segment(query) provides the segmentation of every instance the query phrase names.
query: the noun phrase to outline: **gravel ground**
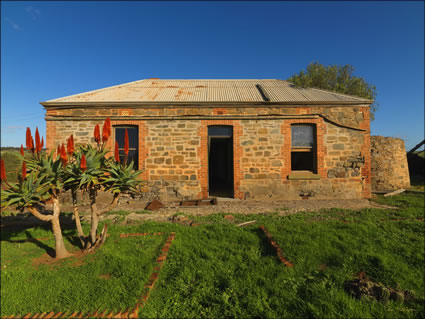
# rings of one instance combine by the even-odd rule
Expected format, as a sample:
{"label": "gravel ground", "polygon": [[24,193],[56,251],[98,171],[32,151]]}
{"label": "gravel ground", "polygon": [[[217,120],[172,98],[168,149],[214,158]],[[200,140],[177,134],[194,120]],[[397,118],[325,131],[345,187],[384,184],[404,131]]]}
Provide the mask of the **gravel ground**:
{"label": "gravel ground", "polygon": [[[390,209],[395,207],[378,204],[372,201],[366,199],[354,200],[316,200],[312,199],[306,200],[290,201],[268,200],[266,201],[242,200],[223,198],[218,198],[218,204],[209,206],[175,207],[177,202],[171,203],[163,203],[168,206],[158,210],[150,212],[143,210],[147,203],[133,200],[128,202],[125,200],[121,202],[119,206],[110,212],[102,216],[101,219],[120,220],[119,215],[113,213],[119,211],[130,211],[131,213],[125,216],[124,223],[130,223],[148,220],[161,221],[168,221],[170,217],[177,213],[182,213],[187,216],[191,215],[200,216],[218,213],[239,214],[264,214],[277,212],[281,215],[287,215],[305,211],[317,211],[321,209],[337,208],[359,210],[357,209],[369,208]],[[25,227],[38,224],[46,224],[31,216],[25,216],[21,215],[17,216],[2,217],[2,223],[1,228],[21,225]],[[83,221],[90,222],[90,208],[87,204],[79,208],[80,214]],[[67,212],[72,212],[72,206],[67,205],[63,205],[60,210]],[[98,207],[103,207],[107,203],[98,203]],[[69,223],[74,223],[68,216],[66,221]]]}
{"label": "gravel ground", "polygon": [[[145,212],[141,213],[131,213],[127,215],[125,221],[127,222],[148,220],[163,221],[167,221],[169,217],[177,213],[182,213],[186,215],[200,216],[218,213],[253,214],[264,214],[277,212],[281,215],[287,215],[305,211],[317,211],[321,209],[337,208],[359,210],[357,209],[369,208],[390,209],[395,207],[378,204],[372,201],[366,199],[354,200],[311,200],[285,201],[273,200],[263,201],[224,199],[218,198],[218,205],[195,207],[197,206],[187,207],[165,207],[151,213]],[[112,219],[116,217],[114,211],[122,210],[133,211],[141,210],[146,206],[135,203],[131,203],[120,206],[103,218]],[[169,206],[175,205],[175,203],[163,203]]]}
{"label": "gravel ground", "polygon": [[282,215],[290,214],[302,211],[315,211],[327,208],[361,209],[366,208],[390,208],[390,206],[383,206],[366,199],[356,200],[311,200],[283,201],[274,200],[266,201],[219,200],[217,206],[208,206],[184,208],[164,208],[160,209],[161,212],[170,213],[182,212],[194,215],[205,215],[217,213],[229,213],[252,214],[278,212]]}

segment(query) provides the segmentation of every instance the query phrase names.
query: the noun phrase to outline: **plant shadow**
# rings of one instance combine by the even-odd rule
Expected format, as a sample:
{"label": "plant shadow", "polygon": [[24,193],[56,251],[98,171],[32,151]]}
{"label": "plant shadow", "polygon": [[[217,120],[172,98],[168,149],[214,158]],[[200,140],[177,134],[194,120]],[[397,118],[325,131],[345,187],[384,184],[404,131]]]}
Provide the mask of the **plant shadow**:
{"label": "plant shadow", "polygon": [[269,242],[269,241],[262,230],[258,228],[256,228],[252,231],[260,238],[260,252],[262,257],[268,257],[272,256],[277,257],[276,252],[273,248]]}
{"label": "plant shadow", "polygon": [[[0,227],[1,229],[1,241],[6,241],[12,243],[33,243],[37,246],[45,251],[50,257],[55,258],[55,249],[43,243],[44,240],[54,239],[50,222],[42,221],[28,213],[26,213],[13,216],[5,216],[1,217]],[[64,238],[69,241],[71,245],[79,247],[81,250],[82,246],[78,237],[64,231],[75,229],[75,224],[72,218],[72,215],[61,215],[60,220],[61,228]],[[43,238],[36,238],[31,234],[30,229],[41,229],[49,232],[49,237]],[[27,237],[23,239],[12,239],[22,233]]]}

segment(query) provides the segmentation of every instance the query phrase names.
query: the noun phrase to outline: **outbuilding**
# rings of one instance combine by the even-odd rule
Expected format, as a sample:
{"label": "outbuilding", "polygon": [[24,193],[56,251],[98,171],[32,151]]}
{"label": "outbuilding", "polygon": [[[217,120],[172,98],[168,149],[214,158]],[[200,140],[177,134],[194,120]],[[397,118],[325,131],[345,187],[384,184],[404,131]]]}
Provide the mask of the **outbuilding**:
{"label": "outbuilding", "polygon": [[306,198],[327,199],[350,198],[369,198],[371,194],[370,143],[370,105],[373,101],[362,98],[311,88],[298,88],[286,81],[273,79],[267,80],[172,80],[146,79],[47,101],[41,103],[46,109],[46,143],[49,151],[73,134],[75,143],[94,143],[93,134],[94,126],[109,117],[114,128],[108,145],[113,150],[113,141],[117,140],[122,149],[125,128],[130,134],[130,157],[138,169],[143,170],[142,178],[146,182],[142,190],[147,194],[154,194],[163,200],[176,198],[201,199],[214,196],[244,199],[259,199],[270,198],[291,200]]}

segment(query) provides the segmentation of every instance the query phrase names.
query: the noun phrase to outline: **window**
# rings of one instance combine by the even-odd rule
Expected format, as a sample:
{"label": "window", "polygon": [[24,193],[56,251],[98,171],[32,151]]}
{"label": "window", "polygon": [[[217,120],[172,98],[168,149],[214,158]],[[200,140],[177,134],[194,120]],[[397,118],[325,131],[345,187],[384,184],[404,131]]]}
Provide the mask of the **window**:
{"label": "window", "polygon": [[233,128],[232,126],[214,125],[216,126],[208,126],[208,136],[213,137],[223,137],[228,138],[232,137],[233,133]]}
{"label": "window", "polygon": [[316,134],[314,125],[303,125],[295,124],[291,126],[291,171],[309,171],[315,174],[316,170],[316,140],[315,138]]}
{"label": "window", "polygon": [[138,147],[139,143],[138,138],[138,127],[134,126],[115,126],[115,139],[118,143],[119,149],[119,153],[120,161],[123,162],[125,158],[124,150],[125,128],[128,132],[129,142],[129,150],[127,163],[134,162],[134,169],[138,169]]}

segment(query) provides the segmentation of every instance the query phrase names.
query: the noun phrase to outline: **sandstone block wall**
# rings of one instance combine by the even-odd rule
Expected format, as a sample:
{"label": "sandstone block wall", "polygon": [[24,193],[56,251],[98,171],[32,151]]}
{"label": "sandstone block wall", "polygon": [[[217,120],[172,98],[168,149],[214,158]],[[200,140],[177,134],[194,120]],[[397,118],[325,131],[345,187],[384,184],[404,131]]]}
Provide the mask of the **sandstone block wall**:
{"label": "sandstone block wall", "polygon": [[[241,192],[249,194],[249,198],[258,199],[265,198],[298,199],[304,195],[309,195],[317,199],[338,198],[351,199],[355,198],[368,197],[370,192],[368,173],[369,149],[364,132],[340,127],[330,123],[319,120],[284,120],[277,121],[243,121],[242,126],[246,134],[241,137],[242,154],[241,159]],[[303,122],[316,124],[317,129],[317,172],[320,177],[320,180],[288,180],[287,177],[291,172],[290,153],[290,124]],[[259,132],[266,132],[267,129],[270,133],[267,137],[263,137]],[[280,134],[270,134],[280,127]]]}
{"label": "sandstone block wall", "polygon": [[200,136],[197,134],[200,126],[200,121],[185,121],[181,120],[171,121],[161,120],[163,121],[146,121],[146,127],[149,135],[145,136],[146,142],[146,149],[149,150],[146,160],[146,167],[151,181],[159,181],[155,184],[166,183],[162,196],[174,196],[182,198],[187,197],[192,198],[196,197],[201,191],[201,186],[197,174],[200,167],[200,158],[198,153],[198,149],[200,145]]}
{"label": "sandstone block wall", "polygon": [[410,180],[406,152],[405,145],[403,140],[399,138],[386,137],[380,136],[371,136],[371,162],[372,190],[394,190],[402,188],[410,188]]}
{"label": "sandstone block wall", "polygon": [[[70,134],[74,134],[75,143],[93,143],[93,129],[96,124],[102,124],[104,119],[109,116],[113,125],[133,125],[139,127],[139,169],[143,170],[142,178],[144,181],[142,190],[148,198],[158,198],[165,200],[180,198],[207,198],[208,191],[208,125],[231,125],[233,129],[233,142],[234,194],[236,198],[261,199],[265,198],[298,199],[306,195],[317,199],[336,198],[370,198],[370,158],[369,107],[329,106],[261,107],[196,107],[132,108],[124,109],[112,108],[48,109],[46,114],[47,126],[47,149],[53,149],[60,143],[65,143]],[[317,170],[318,180],[288,180],[291,170],[291,124],[315,124],[317,136],[316,147]],[[114,135],[107,145],[113,150]]]}

